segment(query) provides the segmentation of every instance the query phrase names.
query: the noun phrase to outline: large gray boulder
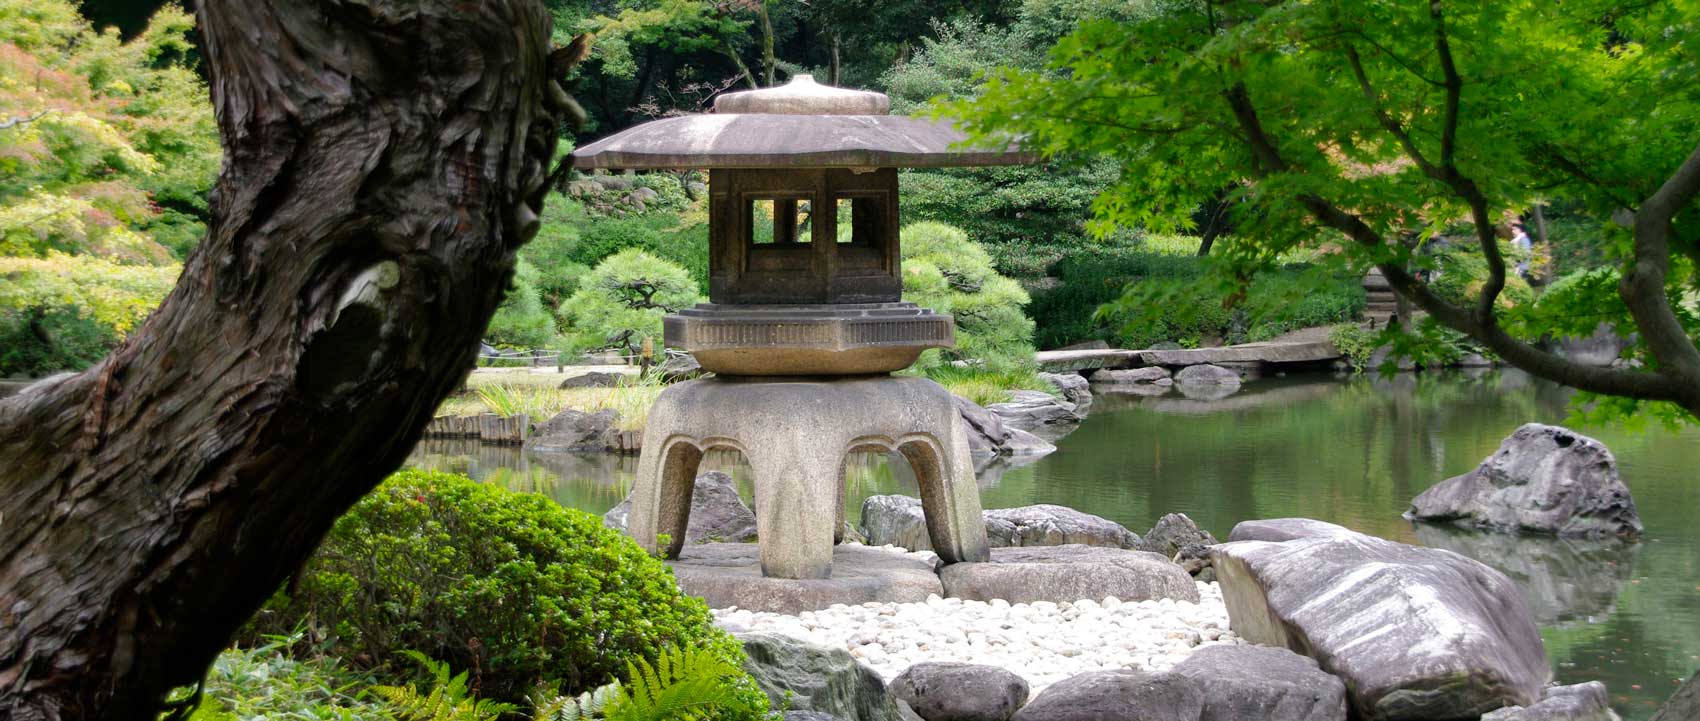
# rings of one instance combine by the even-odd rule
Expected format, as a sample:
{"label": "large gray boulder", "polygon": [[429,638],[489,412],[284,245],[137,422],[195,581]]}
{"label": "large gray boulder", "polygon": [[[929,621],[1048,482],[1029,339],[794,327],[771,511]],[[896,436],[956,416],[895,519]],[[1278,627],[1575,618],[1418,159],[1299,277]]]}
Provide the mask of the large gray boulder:
{"label": "large gray boulder", "polygon": [[[593,388],[606,388],[617,387],[627,382],[627,374],[598,371],[591,371],[571,376],[562,381],[558,387],[562,389]],[[635,379],[635,375],[630,377]]]}
{"label": "large gray boulder", "polygon": [[903,554],[883,549],[843,544],[834,548],[830,578],[802,580],[766,577],[762,572],[756,543],[711,543],[684,547],[678,559],[668,561],[681,592],[703,599],[711,608],[735,607],[757,611],[790,614],[825,609],[835,604],[855,605],[871,602],[918,603],[933,595],[944,596],[944,589],[936,573],[937,557],[932,554]]}
{"label": "large gray boulder", "polygon": [[1205,693],[1191,679],[1172,673],[1153,674],[1131,669],[1083,673],[1060,681],[1047,688],[1014,715],[1015,721],[1199,721],[1204,709]]}
{"label": "large gray boulder", "polygon": [[1029,684],[1020,676],[1004,668],[977,664],[945,662],[925,662],[912,665],[891,682],[890,691],[926,721],[1006,721],[1028,701]]}
{"label": "large gray boulder", "polygon": [[1280,648],[1246,645],[1214,645],[1199,649],[1172,669],[1171,673],[1187,678],[1204,691],[1203,706],[1199,721],[1345,721],[1347,714],[1345,685],[1337,678],[1321,670],[1314,660]]}
{"label": "large gray boulder", "polygon": [[1368,721],[1389,721],[1473,718],[1506,705],[1529,705],[1538,700],[1550,674],[1539,630],[1519,591],[1504,574],[1455,553],[1406,545],[1349,532],[1327,533],[1280,542],[1258,541],[1231,542],[1212,547],[1212,564],[1220,582],[1233,630],[1248,641],[1291,649],[1309,655],[1344,682],[1357,716]]}
{"label": "large gray boulder", "polygon": [[1277,542],[1305,538],[1324,537],[1355,534],[1351,530],[1335,524],[1304,518],[1280,518],[1243,521],[1237,524],[1230,530],[1229,542],[1246,541],[1266,541]]}
{"label": "large gray boulder", "polygon": [[617,410],[607,409],[591,413],[566,408],[536,428],[525,444],[526,449],[547,452],[603,452],[618,446],[617,430],[613,427],[618,418]]}
{"label": "large gray boulder", "polygon": [[1528,707],[1514,706],[1489,712],[1481,717],[1481,721],[1619,721],[1619,716],[1609,707],[1609,699],[1605,685],[1597,681],[1573,685],[1548,687],[1545,691],[1542,700]]}
{"label": "large gray boulder", "polygon": [[1239,387],[1242,381],[1240,375],[1234,371],[1217,365],[1209,364],[1198,364],[1185,367],[1174,374],[1173,379],[1177,385],[1186,386],[1214,385]]}
{"label": "large gray boulder", "polygon": [[931,550],[931,544],[920,498],[901,495],[876,495],[865,498],[861,508],[862,534],[868,545],[877,546],[892,545],[911,550]]}
{"label": "large gray boulder", "polygon": [[[1128,529],[1107,519],[1061,506],[1041,504],[1016,508],[986,510],[983,514],[989,544],[993,547],[1036,546],[1073,544],[1133,548],[1140,542],[1139,537]],[[919,498],[897,495],[882,495],[865,498],[861,511],[865,538],[870,545],[893,545],[912,550],[931,550],[931,545]]]}
{"label": "large gray boulder", "polygon": [[1074,544],[1122,548],[1135,548],[1140,542],[1139,536],[1123,526],[1105,518],[1066,507],[1052,504],[1038,504],[1014,508],[985,510],[983,514],[989,542],[994,547],[1051,546]]}
{"label": "large gray boulder", "polygon": [[1189,517],[1181,513],[1170,513],[1162,517],[1145,535],[1136,548],[1147,551],[1172,559],[1184,548],[1191,546],[1213,546],[1219,542],[1212,534],[1199,528]]}
{"label": "large gray boulder", "polygon": [[1200,600],[1193,579],[1180,566],[1158,555],[1139,551],[1080,545],[1045,547],[992,548],[990,562],[950,564],[938,571],[946,596],[979,601],[1002,599],[1011,603],[1031,603],[1039,601],[1070,602],[1083,599],[1100,600],[1112,596],[1127,602],[1168,598],[1192,602]]}
{"label": "large gray boulder", "polygon": [[1064,400],[1075,405],[1074,412],[1079,416],[1086,417],[1093,402],[1093,397],[1088,380],[1078,373],[1038,373],[1039,377],[1054,386],[1062,395]]}
{"label": "large gray boulder", "polygon": [[1524,425],[1503,441],[1498,450],[1471,472],[1443,481],[1414,498],[1406,518],[1428,522],[1443,522],[1497,532],[1524,532],[1573,536],[1637,536],[1644,530],[1628,489],[1619,478],[1614,457],[1602,443],[1564,428],[1533,423]]}
{"label": "large gray boulder", "polygon": [[660,379],[664,383],[671,383],[694,379],[703,376],[705,372],[700,364],[692,355],[686,354],[670,355],[652,370]]}
{"label": "large gray boulder", "polygon": [[1029,432],[1005,425],[1001,417],[965,398],[953,395],[960,415],[965,424],[969,441],[971,455],[978,459],[994,457],[1027,457],[1044,455],[1057,450],[1055,445]]}
{"label": "large gray boulder", "polygon": [[1053,440],[1074,430],[1084,417],[1075,404],[1042,391],[1018,390],[1011,392],[1011,400],[986,406],[986,410],[998,416],[1006,428],[1028,431],[1048,440]]}
{"label": "large gray boulder", "polygon": [[776,706],[789,700],[791,710],[820,712],[851,721],[902,721],[894,699],[877,673],[856,661],[845,648],[819,646],[784,635],[758,632],[735,635],[742,643],[747,656],[745,669]]}
{"label": "large gray boulder", "polygon": [[[730,476],[721,471],[710,471],[697,476],[693,487],[691,508],[686,535],[686,543],[693,544],[709,542],[747,542],[757,539],[756,519],[752,510],[742,501]],[[603,515],[604,525],[622,531],[626,529],[632,498],[628,497]]]}

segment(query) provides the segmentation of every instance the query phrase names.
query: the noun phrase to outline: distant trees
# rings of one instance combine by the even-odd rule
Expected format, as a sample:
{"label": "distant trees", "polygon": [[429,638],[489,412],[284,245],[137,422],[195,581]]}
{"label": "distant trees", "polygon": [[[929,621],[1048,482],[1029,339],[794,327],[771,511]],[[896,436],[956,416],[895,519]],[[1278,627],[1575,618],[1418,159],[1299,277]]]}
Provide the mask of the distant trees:
{"label": "distant trees", "polygon": [[0,0],[0,84],[0,375],[44,373],[85,367],[110,351],[162,299],[177,274],[180,261],[199,238],[209,215],[205,196],[218,167],[220,152],[207,89],[188,62],[192,18],[175,6],[165,7],[133,40],[121,43],[115,31],[96,32],[67,0]]}
{"label": "distant trees", "polygon": [[[1212,251],[1224,282],[1241,285],[1296,247],[1336,250],[1344,273],[1375,266],[1434,321],[1465,334],[1493,353],[1537,375],[1591,392],[1595,412],[1614,414],[1644,410],[1694,420],[1700,413],[1700,314],[1695,307],[1700,282],[1700,88],[1695,83],[1694,49],[1700,45],[1700,3],[1690,0],[1628,5],[1609,2],[1433,2],[1424,4],[1263,2],[1147,3],[1131,18],[1090,20],[1056,44],[1045,69],[1000,71],[975,100],[947,105],[981,134],[1023,133],[1029,146],[1055,154],[1085,154],[1114,160],[1122,174],[1093,204],[1100,227],[1186,228],[1196,207],[1231,186],[1233,242]],[[1571,284],[1569,295],[1511,310],[1503,302],[1515,276],[1500,234],[1504,222],[1549,197],[1565,198],[1587,210],[1611,240],[1607,281]],[[1588,334],[1602,321],[1639,334],[1624,367],[1590,368],[1543,350],[1534,342],[1546,335]],[[1430,246],[1440,238],[1471,251],[1485,270],[1482,282],[1451,292],[1433,282],[1439,259]]]}

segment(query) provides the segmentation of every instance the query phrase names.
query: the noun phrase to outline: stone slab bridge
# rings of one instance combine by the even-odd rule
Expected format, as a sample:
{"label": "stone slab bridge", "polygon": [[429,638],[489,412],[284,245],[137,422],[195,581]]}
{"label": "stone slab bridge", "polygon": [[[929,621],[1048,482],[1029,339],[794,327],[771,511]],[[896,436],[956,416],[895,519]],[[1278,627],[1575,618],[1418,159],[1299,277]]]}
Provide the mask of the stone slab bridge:
{"label": "stone slab bridge", "polygon": [[1285,366],[1323,365],[1342,358],[1342,353],[1328,340],[1309,340],[1305,341],[1271,341],[1210,348],[1161,350],[1091,349],[1042,351],[1035,355],[1041,370],[1047,372],[1079,372],[1100,369],[1116,369],[1152,366],[1180,367],[1205,363],[1229,366],[1252,364],[1279,369]]}

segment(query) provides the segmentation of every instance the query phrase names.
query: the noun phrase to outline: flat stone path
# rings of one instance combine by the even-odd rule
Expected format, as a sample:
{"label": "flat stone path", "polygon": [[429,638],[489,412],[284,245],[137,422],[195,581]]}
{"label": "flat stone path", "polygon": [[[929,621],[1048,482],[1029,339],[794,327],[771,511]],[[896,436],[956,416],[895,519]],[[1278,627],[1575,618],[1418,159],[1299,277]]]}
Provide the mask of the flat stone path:
{"label": "flat stone path", "polygon": [[1035,354],[1040,370],[1048,372],[1073,372],[1104,368],[1128,368],[1148,366],[1183,366],[1210,363],[1255,363],[1274,364],[1321,363],[1341,358],[1342,354],[1327,338],[1328,328],[1302,329],[1277,340],[1211,348],[1156,350],[1097,349],[1042,351]]}

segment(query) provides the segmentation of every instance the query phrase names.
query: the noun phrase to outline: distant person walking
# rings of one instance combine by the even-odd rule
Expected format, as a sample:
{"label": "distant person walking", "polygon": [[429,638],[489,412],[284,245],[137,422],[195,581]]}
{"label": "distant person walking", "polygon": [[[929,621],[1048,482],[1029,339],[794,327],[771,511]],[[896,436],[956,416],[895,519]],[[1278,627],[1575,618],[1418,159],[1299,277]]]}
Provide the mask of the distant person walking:
{"label": "distant person walking", "polygon": [[1522,225],[1513,225],[1513,236],[1511,242],[1517,253],[1517,273],[1526,279],[1529,275],[1530,263],[1532,256],[1532,240]]}

